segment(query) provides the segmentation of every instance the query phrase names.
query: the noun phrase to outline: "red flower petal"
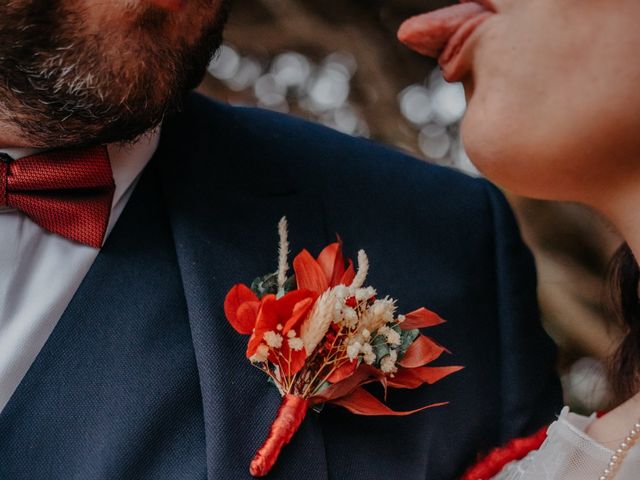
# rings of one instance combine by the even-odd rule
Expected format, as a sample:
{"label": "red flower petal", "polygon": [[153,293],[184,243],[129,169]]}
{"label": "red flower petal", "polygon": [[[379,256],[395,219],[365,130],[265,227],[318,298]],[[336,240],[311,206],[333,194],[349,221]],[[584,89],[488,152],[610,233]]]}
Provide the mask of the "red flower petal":
{"label": "red flower petal", "polygon": [[239,307],[237,313],[237,317],[238,323],[247,327],[247,331],[240,333],[251,334],[255,325],[260,305],[260,301],[249,301],[251,302],[246,302]]}
{"label": "red flower petal", "polygon": [[[285,335],[292,329],[296,328],[301,321],[305,319],[308,313],[316,299],[308,297],[295,304],[292,311],[291,316],[287,321],[283,329],[283,335]],[[296,329],[296,334],[300,334],[299,329]]]}
{"label": "red flower petal", "polygon": [[[308,311],[315,300],[316,296],[313,292],[302,290],[295,290],[278,299],[274,295],[270,294],[263,297],[257,316],[255,327],[247,348],[247,357],[251,357],[255,352],[262,341],[264,334],[268,331],[272,331],[278,333],[284,337],[286,342],[286,335],[290,329],[295,327],[301,321],[305,318]],[[278,325],[283,326],[279,331]]]}
{"label": "red flower petal", "polygon": [[251,334],[255,324],[256,317],[250,315],[248,311],[244,311],[242,315],[239,315],[240,308],[247,302],[255,302],[259,303],[258,297],[246,285],[238,284],[231,289],[225,298],[224,307],[225,314],[229,322],[236,331],[242,334]]}
{"label": "red flower petal", "polygon": [[255,328],[247,346],[246,356],[249,358],[254,355],[263,338],[265,332],[270,331],[276,331],[278,319],[275,295],[269,294],[262,298],[255,325]]}
{"label": "red flower petal", "polygon": [[305,348],[304,350],[304,346],[301,350],[297,351],[292,350],[291,363],[289,366],[288,376],[292,376],[299,372],[304,366],[307,358]]}
{"label": "red flower petal", "polygon": [[372,366],[365,364],[361,364],[353,374],[338,382],[330,386],[318,394],[309,399],[313,405],[323,403],[343,397],[349,394],[357,388],[363,385],[377,381],[382,381],[385,377],[384,373]]}
{"label": "red flower petal", "polygon": [[320,254],[317,261],[324,273],[328,281],[330,286],[335,286],[339,284],[345,272],[345,262],[342,251],[342,247],[339,242],[335,242],[324,249]]}
{"label": "red flower petal", "polygon": [[339,284],[350,286],[352,283],[356,275],[356,270],[355,272],[354,264],[352,260],[349,260],[348,263],[349,263],[348,268],[347,268],[339,282]]}
{"label": "red flower petal", "polygon": [[388,387],[412,389],[416,388],[426,383],[433,384],[449,375],[454,373],[464,368],[459,366],[449,366],[445,367],[435,367],[401,368],[391,377],[386,378]]}
{"label": "red flower petal", "polygon": [[424,406],[415,410],[407,411],[395,411],[387,406],[367,391],[362,388],[358,388],[348,395],[329,402],[341,406],[355,414],[369,416],[378,416],[382,415],[397,416],[405,416],[430,408],[446,405],[449,402],[438,403]]}
{"label": "red flower petal", "polygon": [[327,379],[328,382],[334,384],[339,382],[351,376],[355,371],[359,360],[355,359],[353,361],[345,363],[333,372]]}
{"label": "red flower petal", "polygon": [[421,308],[406,315],[406,319],[400,326],[402,330],[409,330],[426,327],[432,327],[446,322],[435,313],[425,308]]}
{"label": "red flower petal", "polygon": [[438,358],[446,349],[424,335],[419,335],[410,346],[403,357],[398,363],[401,367],[409,368],[420,367]]}
{"label": "red flower petal", "polygon": [[311,255],[307,250],[303,250],[293,261],[293,265],[296,277],[297,284],[299,289],[308,290],[320,294],[329,288],[329,282],[326,277],[323,270],[319,264]]}

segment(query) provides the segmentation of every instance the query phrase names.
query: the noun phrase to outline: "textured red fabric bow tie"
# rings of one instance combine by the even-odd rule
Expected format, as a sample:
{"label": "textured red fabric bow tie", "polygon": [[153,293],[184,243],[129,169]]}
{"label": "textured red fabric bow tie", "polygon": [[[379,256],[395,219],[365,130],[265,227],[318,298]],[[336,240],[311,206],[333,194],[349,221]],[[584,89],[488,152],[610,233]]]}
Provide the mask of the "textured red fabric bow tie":
{"label": "textured red fabric bow tie", "polygon": [[0,205],[15,208],[23,213],[40,226],[48,231],[95,248],[100,248],[103,242],[109,219],[115,186],[106,146],[79,149],[51,151],[15,160],[6,154],[0,154]]}

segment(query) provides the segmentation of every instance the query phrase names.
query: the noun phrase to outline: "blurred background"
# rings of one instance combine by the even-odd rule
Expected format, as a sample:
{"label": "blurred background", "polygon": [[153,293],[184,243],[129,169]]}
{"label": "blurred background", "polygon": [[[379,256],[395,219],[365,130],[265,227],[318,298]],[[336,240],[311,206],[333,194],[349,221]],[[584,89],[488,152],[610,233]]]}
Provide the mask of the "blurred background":
{"label": "blurred background", "polygon": [[[209,67],[209,74],[200,88],[201,92],[232,104],[254,105],[311,119],[350,135],[362,136],[393,145],[427,161],[461,170],[471,175],[479,175],[470,162],[459,139],[459,124],[466,107],[462,86],[444,82],[435,62],[413,53],[397,42],[395,32],[404,18],[453,2],[427,0],[235,0],[224,46]],[[540,302],[545,327],[560,348],[558,367],[563,382],[567,403],[577,410],[588,412],[606,407],[609,402],[603,364],[620,339],[621,331],[607,312],[605,280],[609,259],[621,241],[615,231],[593,212],[579,205],[528,200],[505,192],[518,218],[523,235],[534,253],[538,269]]]}

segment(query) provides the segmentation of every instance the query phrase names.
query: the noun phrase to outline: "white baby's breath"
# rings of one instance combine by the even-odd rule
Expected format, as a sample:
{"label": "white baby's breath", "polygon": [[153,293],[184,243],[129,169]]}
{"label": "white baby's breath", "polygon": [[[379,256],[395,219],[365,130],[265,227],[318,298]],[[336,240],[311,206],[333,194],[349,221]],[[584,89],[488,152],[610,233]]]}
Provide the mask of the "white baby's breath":
{"label": "white baby's breath", "polygon": [[283,340],[282,335],[272,331],[268,331],[264,333],[263,338],[267,345],[272,348],[277,349],[281,348]]}
{"label": "white baby's breath", "polygon": [[336,300],[339,302],[342,302],[347,298],[352,295],[351,290],[352,289],[344,285],[336,285],[338,286],[334,287],[334,292],[336,296]]}
{"label": "white baby's breath", "polygon": [[361,351],[363,355],[363,359],[366,364],[370,365],[374,364],[376,359],[376,355],[371,344],[367,343],[366,343],[362,345]]}
{"label": "white baby's breath", "polygon": [[379,329],[378,333],[385,336],[388,344],[393,346],[397,346],[401,344],[401,337],[399,333],[393,329],[386,325],[385,325]]}
{"label": "white baby's breath", "polygon": [[395,300],[394,300],[387,297],[383,299],[376,300],[372,307],[375,316],[380,318],[385,324],[394,322],[394,316],[396,309]]}
{"label": "white baby's breath", "polygon": [[397,358],[397,352],[394,350],[392,350],[389,355],[386,356],[382,359],[380,367],[384,373],[395,373],[397,370],[396,364]]}
{"label": "white baby's breath", "polygon": [[267,361],[269,349],[268,349],[267,345],[261,343],[258,347],[255,353],[248,359],[253,363],[260,363],[265,362]]}
{"label": "white baby's breath", "polygon": [[349,360],[353,361],[359,354],[362,346],[360,342],[356,341],[354,341],[354,342],[347,346],[347,355],[349,359]]}
{"label": "white baby's breath", "polygon": [[392,329],[390,329],[387,335],[387,341],[389,345],[395,346],[399,346],[401,343],[401,338],[400,334],[396,331]]}
{"label": "white baby's breath", "polygon": [[361,314],[358,326],[360,331],[367,330],[370,332],[374,332],[387,324],[394,322],[394,313],[396,308],[395,303],[392,299],[386,298],[385,299],[377,300],[369,307],[364,310]]}
{"label": "white baby's breath", "polygon": [[342,318],[347,327],[352,328],[356,326],[358,321],[358,315],[354,308],[348,307],[342,308]]}
{"label": "white baby's breath", "polygon": [[304,346],[304,344],[301,338],[297,337],[292,337],[294,338],[288,338],[288,344],[291,349],[295,351],[301,351]]}

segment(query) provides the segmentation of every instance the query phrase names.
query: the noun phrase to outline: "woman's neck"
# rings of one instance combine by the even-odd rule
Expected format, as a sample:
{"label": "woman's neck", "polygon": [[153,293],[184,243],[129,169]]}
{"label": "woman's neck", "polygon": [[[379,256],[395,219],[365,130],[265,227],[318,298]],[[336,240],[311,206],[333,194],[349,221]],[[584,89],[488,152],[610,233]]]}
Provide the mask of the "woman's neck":
{"label": "woman's neck", "polygon": [[640,392],[633,397],[607,414],[593,422],[589,427],[586,432],[589,436],[602,445],[611,449],[615,450],[626,437],[635,424],[640,422]]}

